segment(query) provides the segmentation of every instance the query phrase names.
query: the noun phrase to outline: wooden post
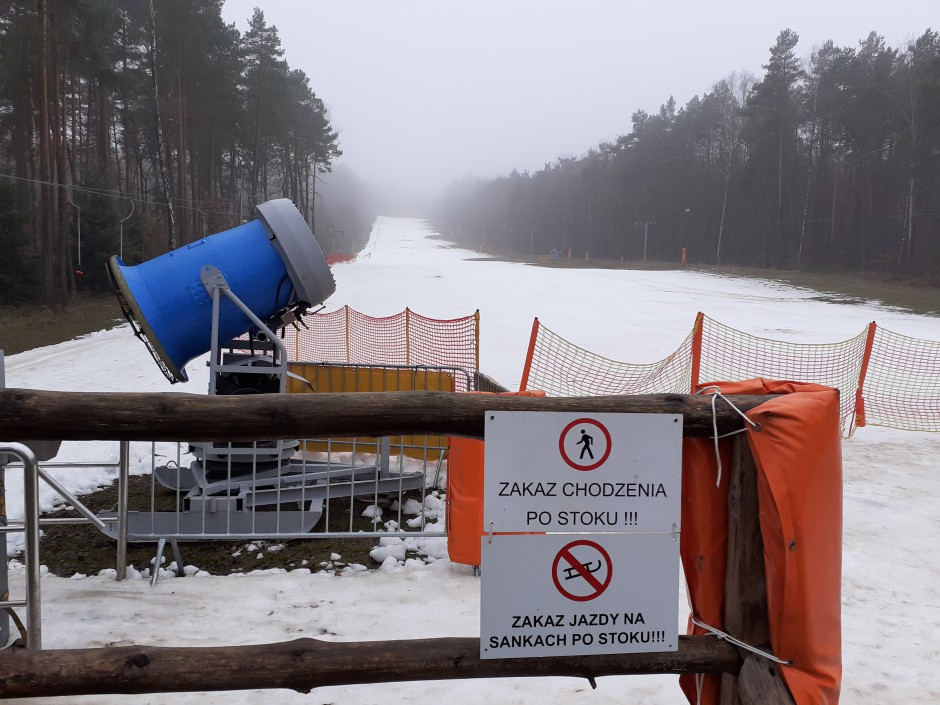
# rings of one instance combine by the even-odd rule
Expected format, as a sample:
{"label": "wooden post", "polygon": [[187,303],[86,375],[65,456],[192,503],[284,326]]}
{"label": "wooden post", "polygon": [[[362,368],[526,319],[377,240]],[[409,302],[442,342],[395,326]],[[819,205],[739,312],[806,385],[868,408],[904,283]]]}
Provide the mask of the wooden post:
{"label": "wooden post", "polygon": [[520,391],[526,391],[534,353],[534,351],[537,340],[539,328],[539,319],[536,317],[533,322],[521,380],[519,387]]}
{"label": "wooden post", "polygon": [[[728,509],[728,537],[724,611],[725,615],[724,631],[743,642],[763,649],[771,653],[763,547],[759,518],[757,469],[745,435],[740,433],[734,441],[729,482]],[[793,705],[793,698],[774,663],[741,649],[741,657],[751,665],[737,675],[726,673],[722,677],[720,705],[750,705],[757,703],[768,705]]]}
{"label": "wooden post", "polygon": [[344,306],[345,324],[345,340],[346,362],[351,364],[350,343],[350,322],[349,307],[348,304]]}
{"label": "wooden post", "polygon": [[404,312],[405,330],[406,358],[405,365],[411,365],[411,343],[410,320],[410,308],[406,307]]}
{"label": "wooden post", "polygon": [[864,395],[864,385],[873,348],[874,339],[877,331],[877,326],[876,322],[872,321],[867,328],[866,342],[856,391],[855,406],[853,417],[849,425],[851,436],[856,428],[865,426],[867,422],[865,410]]}
{"label": "wooden post", "polygon": [[693,327],[692,337],[691,362],[691,385],[690,392],[695,394],[700,382],[700,376],[703,336],[704,313],[698,311]]}
{"label": "wooden post", "polygon": [[474,321],[474,373],[479,373],[480,367],[480,312],[478,308],[473,315]]}

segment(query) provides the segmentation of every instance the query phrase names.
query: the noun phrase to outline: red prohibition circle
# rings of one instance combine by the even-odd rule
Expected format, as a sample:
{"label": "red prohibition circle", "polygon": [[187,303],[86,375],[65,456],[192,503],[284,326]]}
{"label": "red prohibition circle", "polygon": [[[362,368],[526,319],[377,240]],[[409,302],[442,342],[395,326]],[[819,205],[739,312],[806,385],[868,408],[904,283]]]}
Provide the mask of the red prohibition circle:
{"label": "red prohibition circle", "polygon": [[[557,553],[552,565],[552,578],[557,590],[565,597],[574,601],[583,602],[592,600],[600,596],[610,584],[612,578],[613,570],[609,554],[601,545],[589,540],[577,540],[566,545]],[[604,582],[599,581],[586,571],[580,563],[576,561],[570,551],[575,546],[588,546],[598,551],[607,562],[608,570]],[[593,594],[583,595],[576,595],[569,592],[563,587],[558,577],[558,566],[563,559],[583,577],[594,589]]]}
{"label": "red prohibition circle", "polygon": [[[569,466],[579,471],[591,471],[601,466],[608,458],[611,452],[612,444],[610,433],[603,424],[596,420],[585,417],[573,421],[566,426],[561,433],[559,439],[559,450],[562,458]],[[600,429],[604,436],[606,441],[606,448],[603,456],[592,465],[579,465],[569,458],[565,450],[564,443],[566,435],[571,428],[579,424],[589,424]]]}

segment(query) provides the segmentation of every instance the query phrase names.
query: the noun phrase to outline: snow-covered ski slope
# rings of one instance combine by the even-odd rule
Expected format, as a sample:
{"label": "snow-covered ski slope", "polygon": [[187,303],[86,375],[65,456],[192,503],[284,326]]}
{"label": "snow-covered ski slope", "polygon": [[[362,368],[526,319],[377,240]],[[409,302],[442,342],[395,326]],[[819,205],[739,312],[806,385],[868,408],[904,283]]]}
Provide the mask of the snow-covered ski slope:
{"label": "snow-covered ski slope", "polygon": [[[650,362],[669,354],[689,332],[696,310],[752,334],[798,342],[830,342],[854,336],[871,320],[905,335],[940,341],[940,318],[909,314],[871,302],[861,305],[771,282],[730,278],[683,271],[658,272],[543,268],[488,260],[436,238],[423,221],[381,218],[358,261],[334,267],[337,290],[327,309],[347,304],[369,315],[385,316],[409,307],[426,317],[451,318],[481,311],[481,369],[511,387],[518,385],[532,318],[537,315],[551,330],[592,351],[621,361]],[[392,571],[363,572],[342,576],[298,572],[162,580],[154,590],[143,579],[117,583],[105,575],[78,580],[49,576],[43,578],[44,645],[52,649],[125,644],[186,645],[263,643],[307,636],[343,641],[478,635],[479,581],[467,569],[444,560],[421,566],[412,561]],[[842,703],[940,703],[940,639],[940,558],[939,472],[940,436],[865,427],[844,444],[845,504],[843,619],[845,672]],[[307,696],[287,692],[90,697],[68,700],[83,703],[250,703],[273,698],[280,703],[351,705],[416,699],[469,704],[498,702],[667,704],[684,702],[673,677],[599,678],[596,692],[584,681],[564,678],[412,683],[320,689]],[[170,387],[127,327],[7,358],[7,386],[82,391],[206,391],[204,361],[189,365],[192,383]],[[73,489],[90,489],[109,475],[105,470],[58,471],[59,478]],[[86,460],[117,456],[113,443],[82,448],[69,444],[62,455]],[[17,473],[10,473],[8,490],[11,515],[21,512]],[[138,472],[146,466],[142,443],[133,460]]]}

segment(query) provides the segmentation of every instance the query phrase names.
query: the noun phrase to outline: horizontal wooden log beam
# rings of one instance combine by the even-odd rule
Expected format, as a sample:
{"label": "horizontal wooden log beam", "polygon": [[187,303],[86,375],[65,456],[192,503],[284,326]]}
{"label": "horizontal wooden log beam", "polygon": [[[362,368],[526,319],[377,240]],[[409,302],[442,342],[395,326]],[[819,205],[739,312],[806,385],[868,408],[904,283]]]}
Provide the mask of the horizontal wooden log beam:
{"label": "horizontal wooden log beam", "polygon": [[659,653],[481,660],[479,638],[449,638],[355,643],[300,639],[284,643],[221,647],[159,647],[137,646],[68,650],[33,651],[14,647],[0,652],[0,700],[14,698],[111,694],[237,690],[283,688],[306,693],[317,687],[344,685],[425,680],[549,676],[594,677],[633,674],[668,674],[737,672],[742,664],[734,646],[710,636],[679,637],[679,651]]}
{"label": "horizontal wooden log beam", "polygon": [[[714,431],[709,397],[677,394],[552,398],[458,394],[422,391],[406,392],[209,396],[179,393],[135,393],[65,392],[19,389],[0,390],[0,440],[230,441],[353,436],[379,436],[420,433],[483,438],[485,410],[514,410],[572,412],[591,414],[610,412],[683,414],[685,436],[708,436]],[[717,428],[721,434],[742,428],[742,418],[724,402],[716,403]],[[767,396],[736,396],[733,403],[744,412],[768,400]]]}

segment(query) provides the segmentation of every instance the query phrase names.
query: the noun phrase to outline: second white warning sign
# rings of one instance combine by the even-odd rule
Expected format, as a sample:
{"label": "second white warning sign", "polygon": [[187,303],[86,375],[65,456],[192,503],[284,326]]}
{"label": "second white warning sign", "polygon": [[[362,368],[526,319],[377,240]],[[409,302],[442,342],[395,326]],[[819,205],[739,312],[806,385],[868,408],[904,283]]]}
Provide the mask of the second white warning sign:
{"label": "second white warning sign", "polygon": [[655,534],[574,534],[487,536],[482,538],[481,655],[483,659],[670,651],[677,650],[679,565],[678,536],[660,532]]}

